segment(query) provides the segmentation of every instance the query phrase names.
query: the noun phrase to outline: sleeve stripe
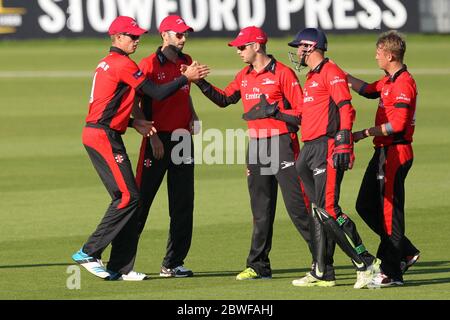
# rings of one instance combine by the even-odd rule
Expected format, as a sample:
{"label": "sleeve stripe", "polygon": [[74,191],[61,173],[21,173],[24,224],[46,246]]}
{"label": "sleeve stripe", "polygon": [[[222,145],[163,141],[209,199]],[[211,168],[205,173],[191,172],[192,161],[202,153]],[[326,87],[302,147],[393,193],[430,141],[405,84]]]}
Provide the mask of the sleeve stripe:
{"label": "sleeve stripe", "polygon": [[346,105],[350,105],[351,104],[351,100],[344,100],[342,101],[336,105],[338,106],[336,107],[340,108]]}
{"label": "sleeve stripe", "polygon": [[394,131],[391,123],[389,122],[385,124],[385,128],[388,135],[390,135],[394,133]]}
{"label": "sleeve stripe", "polygon": [[397,103],[393,106],[395,106],[395,108],[409,108],[410,106],[408,104],[404,103]]}

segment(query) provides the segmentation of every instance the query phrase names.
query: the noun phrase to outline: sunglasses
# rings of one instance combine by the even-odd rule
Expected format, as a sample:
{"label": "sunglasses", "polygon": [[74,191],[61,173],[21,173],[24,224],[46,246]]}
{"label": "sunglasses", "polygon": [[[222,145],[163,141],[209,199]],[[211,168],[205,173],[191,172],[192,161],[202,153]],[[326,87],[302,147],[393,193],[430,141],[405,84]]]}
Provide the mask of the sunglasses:
{"label": "sunglasses", "polygon": [[139,35],[134,35],[126,33],[123,33],[121,34],[129,37],[134,41],[138,40],[140,37]]}
{"label": "sunglasses", "polygon": [[245,50],[247,46],[254,44],[256,42],[251,42],[244,45],[240,46],[237,46],[237,49],[241,51],[244,51]]}
{"label": "sunglasses", "polygon": [[174,31],[168,31],[169,34],[176,37],[178,39],[182,39],[183,37],[186,38],[188,37],[188,32],[179,33]]}

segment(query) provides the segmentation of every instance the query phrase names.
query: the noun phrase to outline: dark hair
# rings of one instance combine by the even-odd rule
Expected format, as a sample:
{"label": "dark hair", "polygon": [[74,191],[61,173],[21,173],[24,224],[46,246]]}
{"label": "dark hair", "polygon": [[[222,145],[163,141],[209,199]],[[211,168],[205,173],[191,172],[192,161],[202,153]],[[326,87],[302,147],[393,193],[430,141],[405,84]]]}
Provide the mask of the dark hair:
{"label": "dark hair", "polygon": [[266,53],[266,44],[264,44],[260,43],[260,47],[263,52]]}

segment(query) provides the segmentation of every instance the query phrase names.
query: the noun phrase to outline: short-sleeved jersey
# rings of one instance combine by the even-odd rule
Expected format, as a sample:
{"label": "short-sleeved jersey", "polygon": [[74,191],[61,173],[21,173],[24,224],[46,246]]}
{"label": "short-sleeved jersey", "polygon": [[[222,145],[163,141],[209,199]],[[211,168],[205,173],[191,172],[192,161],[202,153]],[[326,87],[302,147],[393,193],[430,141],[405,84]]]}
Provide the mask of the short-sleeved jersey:
{"label": "short-sleeved jersey", "polygon": [[418,92],[415,81],[405,66],[392,75],[386,75],[381,79],[373,83],[365,85],[361,88],[359,93],[363,96],[370,98],[379,98],[379,102],[374,125],[378,126],[385,124],[394,132],[387,136],[378,136],[373,139],[376,146],[385,146],[395,144],[407,144],[412,142],[415,124],[416,101]]}
{"label": "short-sleeved jersey", "polygon": [[135,63],[128,56],[125,52],[115,47],[111,47],[109,55],[102,59],[95,70],[89,104],[89,112],[86,118],[86,123],[97,123],[111,128],[122,133],[126,131],[131,112],[136,90],[142,85],[146,78]]}
{"label": "short-sleeved jersey", "polygon": [[[243,103],[244,113],[248,112],[252,107],[259,103],[261,95],[265,94],[267,101],[271,104],[277,101],[281,112],[292,115],[299,116],[303,95],[302,90],[294,71],[285,65],[277,61],[271,56],[271,60],[265,68],[258,73],[252,66],[248,66],[243,69],[236,75],[234,80],[226,87],[224,91],[214,87],[215,91],[228,97],[234,96],[236,101],[240,97]],[[285,122],[271,118],[260,119],[247,121],[250,137],[255,138],[263,138],[297,131],[299,127],[291,128]]]}
{"label": "short-sleeved jersey", "polygon": [[[190,130],[189,126],[192,116],[192,112],[190,104],[190,84],[186,84],[172,95],[164,100],[160,101],[146,97],[140,102],[147,119],[153,121],[156,128],[161,132],[171,132],[177,129],[183,129]],[[182,64],[189,65],[193,62],[189,55],[180,53],[178,58],[175,63],[167,59],[159,47],[157,51],[149,56],[141,60],[139,66],[146,77],[156,84],[159,85],[173,81],[181,76],[180,68]]]}
{"label": "short-sleeved jersey", "polygon": [[355,112],[351,104],[351,95],[349,91],[346,75],[334,62],[326,58],[315,68],[307,74],[303,89],[304,97],[301,112],[301,131],[302,141],[310,141],[319,138],[323,136],[334,137],[339,130],[351,130],[354,122]]}

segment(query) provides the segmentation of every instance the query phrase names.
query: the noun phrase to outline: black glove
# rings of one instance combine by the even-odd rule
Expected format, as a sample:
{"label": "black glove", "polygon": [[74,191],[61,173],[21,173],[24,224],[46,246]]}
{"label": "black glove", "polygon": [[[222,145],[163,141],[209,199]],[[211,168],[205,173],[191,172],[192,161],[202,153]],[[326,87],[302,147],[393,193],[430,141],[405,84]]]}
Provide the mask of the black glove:
{"label": "black glove", "polygon": [[352,168],[355,159],[353,151],[353,140],[352,133],[348,130],[341,130],[336,133],[335,139],[335,145],[332,157],[333,161],[333,166],[335,169],[339,169],[344,171]]}
{"label": "black glove", "polygon": [[265,94],[261,94],[260,98],[260,102],[252,107],[250,110],[242,115],[242,118],[247,121],[251,120],[262,119],[275,116],[275,114],[279,111],[278,106],[278,101],[274,102],[273,104],[269,104],[266,98]]}

